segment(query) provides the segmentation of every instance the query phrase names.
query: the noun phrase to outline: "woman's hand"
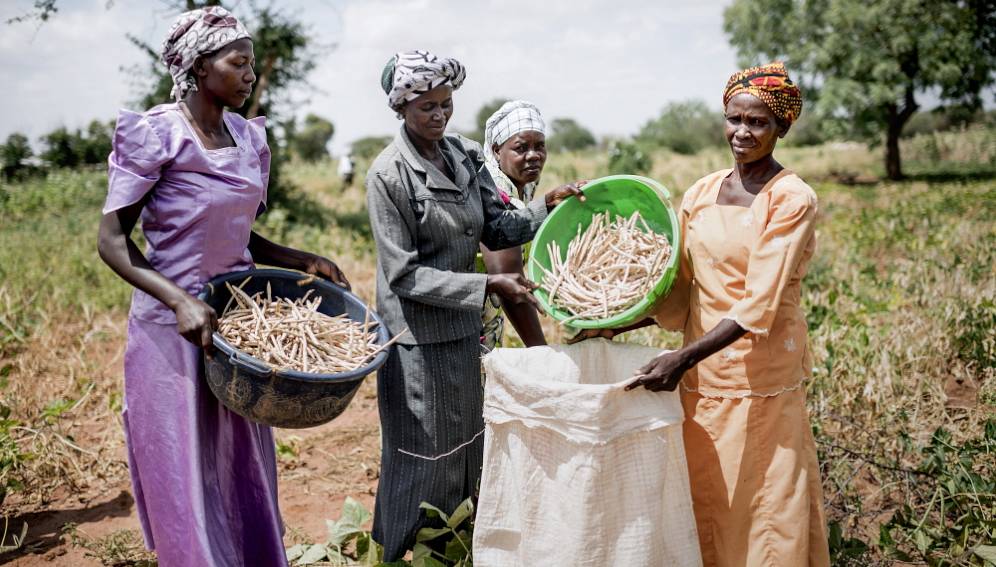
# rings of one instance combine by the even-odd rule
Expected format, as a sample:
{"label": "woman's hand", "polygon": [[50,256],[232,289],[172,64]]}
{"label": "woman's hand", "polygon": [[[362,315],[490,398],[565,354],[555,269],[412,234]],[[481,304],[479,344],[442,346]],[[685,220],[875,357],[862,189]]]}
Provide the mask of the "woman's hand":
{"label": "woman's hand", "polygon": [[533,296],[532,291],[538,288],[538,284],[527,279],[520,273],[506,273],[502,274],[491,274],[487,275],[486,293],[496,293],[505,300],[516,304],[529,303],[539,311],[540,307],[538,300]]}
{"label": "woman's hand", "polygon": [[351,290],[351,286],[344,274],[337,265],[329,259],[313,254],[308,254],[305,263],[303,271],[309,274],[318,276],[328,280],[348,290]]}
{"label": "woman's hand", "polygon": [[567,344],[575,344],[593,338],[604,338],[611,341],[618,332],[614,329],[582,329],[573,337],[567,340]]}
{"label": "woman's hand", "polygon": [[582,201],[586,200],[580,189],[588,182],[583,180],[564,185],[548,192],[545,196],[545,201],[548,211],[553,209],[563,201],[572,196],[576,196]]}
{"label": "woman's hand", "polygon": [[193,344],[202,348],[209,357],[214,354],[214,347],[211,336],[218,326],[217,315],[214,309],[201,300],[187,294],[174,309],[177,320],[177,331],[187,340]]}
{"label": "woman's hand", "polygon": [[637,371],[636,379],[624,388],[628,391],[643,385],[648,390],[655,392],[675,390],[684,373],[694,365],[689,361],[687,356],[680,351],[667,352],[656,357]]}

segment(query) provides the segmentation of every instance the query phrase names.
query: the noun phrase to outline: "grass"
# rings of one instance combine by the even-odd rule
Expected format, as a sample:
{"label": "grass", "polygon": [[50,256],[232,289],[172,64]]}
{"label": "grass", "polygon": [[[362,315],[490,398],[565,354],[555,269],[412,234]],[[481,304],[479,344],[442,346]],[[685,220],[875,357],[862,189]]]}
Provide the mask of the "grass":
{"label": "grass", "polygon": [[[778,159],[808,180],[819,194],[821,213],[816,252],[803,293],[817,369],[808,389],[812,423],[820,452],[835,563],[870,565],[898,559],[935,565],[978,565],[996,530],[994,488],[986,482],[996,477],[996,423],[996,369],[996,224],[996,130],[977,129],[956,133],[921,135],[902,142],[908,182],[883,182],[880,152],[852,143],[777,150]],[[95,494],[125,479],[120,422],[121,384],[119,370],[130,289],[97,259],[94,240],[107,180],[102,171],[58,172],[17,185],[0,185],[0,436],[0,488],[7,489],[7,514],[43,509],[70,493]],[[343,188],[332,161],[285,166],[283,176],[297,187],[296,208],[270,210],[256,228],[279,242],[328,255],[339,263],[365,301],[373,301],[375,256],[361,181]],[[702,175],[730,165],[726,151],[708,150],[690,157],[656,151],[650,175],[671,188],[676,204],[683,190]],[[605,174],[607,155],[594,151],[550,156],[542,186]],[[100,557],[132,552],[129,535],[87,546]],[[681,337],[645,329],[627,339],[654,345],[677,345]],[[294,439],[282,437],[282,457],[295,459]],[[556,324],[543,320],[549,339],[562,339]],[[519,343],[512,332],[506,344]]]}

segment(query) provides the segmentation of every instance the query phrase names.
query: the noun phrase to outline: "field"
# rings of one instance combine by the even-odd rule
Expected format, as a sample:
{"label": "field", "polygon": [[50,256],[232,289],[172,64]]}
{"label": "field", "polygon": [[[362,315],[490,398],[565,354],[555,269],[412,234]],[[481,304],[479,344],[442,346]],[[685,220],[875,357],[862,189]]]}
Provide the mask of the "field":
{"label": "field", "polygon": [[[903,143],[909,181],[881,182],[880,150],[852,143],[777,150],[777,158],[812,183],[820,198],[818,249],[803,289],[817,369],[808,391],[813,430],[818,440],[835,565],[981,565],[996,552],[996,402],[996,130],[978,129],[955,133],[921,135]],[[5,527],[0,561],[21,565],[147,565],[130,496],[120,420],[122,360],[129,288],[97,259],[94,237],[107,181],[103,171],[64,171],[15,185],[0,185],[0,486]],[[379,470],[379,438],[374,383],[369,379],[344,417],[314,430],[279,432],[281,505],[288,525],[287,544],[325,540],[325,518],[336,518],[347,495],[371,508]],[[374,299],[374,253],[361,186],[341,187],[332,162],[287,165],[283,175],[295,186],[295,206],[268,211],[257,228],[280,242],[325,254],[338,262],[363,298]],[[674,191],[673,200],[700,175],[729,165],[728,153],[710,150],[690,157],[658,152],[651,174]],[[608,162],[604,151],[551,156],[542,185],[603,175]],[[644,329],[627,339],[648,344],[675,345],[677,336]],[[547,319],[548,338],[558,341],[560,331]]]}

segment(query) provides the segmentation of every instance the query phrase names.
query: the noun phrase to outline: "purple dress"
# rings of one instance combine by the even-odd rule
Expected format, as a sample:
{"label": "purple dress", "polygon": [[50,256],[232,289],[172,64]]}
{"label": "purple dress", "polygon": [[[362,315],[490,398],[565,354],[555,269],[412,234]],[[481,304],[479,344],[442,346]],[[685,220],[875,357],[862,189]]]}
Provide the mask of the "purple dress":
{"label": "purple dress", "polygon": [[[125,407],[123,415],[134,495],[147,546],[157,551],[161,566],[286,566],[277,496],[274,441],[271,430],[227,410],[211,393],[204,379],[200,350],[178,334],[173,310],[138,289],[132,298],[125,358]],[[140,220],[147,242],[146,256],[153,267],[191,294],[197,294],[206,282],[217,275],[254,266],[247,248],[253,221],[265,204],[270,158],[263,117],[249,121],[226,111],[224,121],[237,146],[207,151],[176,104],[157,106],[143,114],[120,111],[109,161],[109,187],[104,214],[146,199]]]}

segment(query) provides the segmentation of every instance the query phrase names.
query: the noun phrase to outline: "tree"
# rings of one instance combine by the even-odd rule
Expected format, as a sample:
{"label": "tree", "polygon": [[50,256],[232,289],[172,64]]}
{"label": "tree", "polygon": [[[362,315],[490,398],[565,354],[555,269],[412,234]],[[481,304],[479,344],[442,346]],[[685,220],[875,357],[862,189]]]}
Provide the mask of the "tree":
{"label": "tree", "polygon": [[722,114],[713,111],[702,101],[690,101],[669,103],[662,111],[659,117],[648,122],[641,129],[637,137],[640,142],[660,147],[664,147],[681,154],[693,154],[707,147],[722,146],[724,142]]}
{"label": "tree", "polygon": [[79,157],[81,162],[85,164],[100,164],[105,163],[112,149],[112,135],[114,127],[114,122],[106,123],[97,120],[93,120],[87,127],[85,137],[81,138],[78,147],[81,153]]}
{"label": "tree", "polygon": [[475,118],[475,123],[476,129],[469,137],[483,144],[486,124],[487,120],[504,104],[510,100],[506,98],[495,98],[483,105],[478,111]]}
{"label": "tree", "polygon": [[58,168],[71,168],[82,164],[82,137],[78,131],[74,133],[64,127],[60,127],[40,138],[45,148],[40,157],[49,167]]}
{"label": "tree", "polygon": [[334,133],[334,127],[333,123],[319,116],[310,113],[305,117],[303,128],[299,129],[295,128],[289,133],[288,142],[298,156],[304,161],[313,162],[329,155],[327,145]]}
{"label": "tree", "polygon": [[350,155],[360,159],[372,160],[392,141],[392,136],[368,136],[356,140],[351,143]]}
{"label": "tree", "polygon": [[890,180],[903,177],[898,141],[904,126],[919,107],[916,97],[927,91],[936,92],[946,104],[974,109],[981,107],[981,91],[993,83],[996,66],[996,3],[991,0],[880,0],[874,3],[863,0],[737,0],[724,11],[724,28],[745,66],[776,59],[784,60],[807,96],[807,106],[835,131],[873,139],[885,138],[885,169]]}
{"label": "tree", "polygon": [[0,159],[2,159],[2,173],[5,180],[13,180],[21,178],[28,167],[26,161],[32,157],[33,153],[28,138],[24,135],[20,133],[13,133],[8,136],[6,142],[0,148]]}
{"label": "tree", "polygon": [[596,141],[592,133],[588,130],[577,123],[574,119],[568,118],[556,118],[552,120],[550,128],[550,134],[547,139],[547,146],[553,151],[574,151],[584,149],[595,145]]}

